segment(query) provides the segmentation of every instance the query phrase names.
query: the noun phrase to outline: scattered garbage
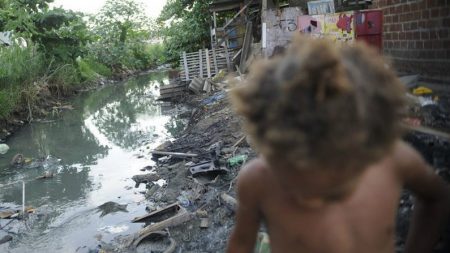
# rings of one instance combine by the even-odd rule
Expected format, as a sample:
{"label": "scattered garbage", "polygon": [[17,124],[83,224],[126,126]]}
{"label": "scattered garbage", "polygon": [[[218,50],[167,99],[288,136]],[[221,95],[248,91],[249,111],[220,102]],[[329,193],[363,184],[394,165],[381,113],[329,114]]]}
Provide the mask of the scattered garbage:
{"label": "scattered garbage", "polygon": [[132,178],[133,182],[134,180],[136,184],[135,187],[137,188],[142,183],[150,183],[157,180],[161,179],[160,176],[154,173],[147,173],[149,174],[138,175],[134,175]]}
{"label": "scattered garbage", "polygon": [[419,75],[409,75],[407,76],[399,77],[400,82],[402,82],[405,86],[409,88],[413,88],[417,86],[419,78]]}
{"label": "scattered garbage", "polygon": [[133,238],[129,244],[129,248],[130,247],[136,248],[140,242],[150,236],[156,232],[163,230],[167,228],[177,226],[190,220],[193,218],[193,215],[185,209],[181,207],[176,203],[174,204],[150,214],[149,214],[144,217],[136,218],[132,221],[140,220],[141,221],[145,219],[148,220],[157,217],[161,217],[161,215],[167,213],[167,211],[179,208],[175,215],[171,216],[171,217],[161,221],[155,223],[145,227],[138,232]]}
{"label": "scattered garbage", "polygon": [[109,201],[97,207],[99,213],[100,212],[101,212],[100,217],[103,217],[109,214],[117,212],[128,212],[127,209],[127,204],[119,204],[115,202]]}
{"label": "scattered garbage", "polygon": [[7,153],[10,148],[9,147],[7,144],[0,144],[0,155],[3,155]]}
{"label": "scattered garbage", "polygon": [[202,100],[201,104],[205,105],[209,105],[221,100],[222,100],[227,97],[227,92],[225,91],[220,91],[209,97],[203,100]]}
{"label": "scattered garbage", "polygon": [[13,237],[9,235],[6,235],[0,239],[0,245],[10,241],[14,238]]}
{"label": "scattered garbage", "polygon": [[157,210],[142,216],[137,217],[132,220],[133,223],[138,223],[142,222],[149,223],[153,223],[160,222],[170,217],[175,215],[183,209],[179,204],[180,203],[174,203]]}
{"label": "scattered garbage", "polygon": [[268,234],[264,232],[263,232],[258,233],[258,235],[255,250],[254,252],[257,253],[270,253],[270,245],[269,236]]}
{"label": "scattered garbage", "polygon": [[10,165],[13,166],[18,167],[22,166],[25,162],[24,156],[21,154],[18,154],[14,155],[10,162]]}
{"label": "scattered garbage", "polygon": [[428,95],[433,94],[433,91],[429,88],[423,86],[419,86],[419,87],[413,89],[412,93],[415,95]]}
{"label": "scattered garbage", "polygon": [[205,79],[197,77],[192,80],[188,87],[189,89],[190,90],[196,94],[200,94],[200,92],[203,88]]}
{"label": "scattered garbage", "polygon": [[221,173],[225,173],[229,171],[225,168],[218,165],[217,162],[211,161],[204,161],[194,165],[189,168],[190,173],[194,176],[196,176],[200,174],[207,174],[214,173],[216,174]]}
{"label": "scattered garbage", "polygon": [[232,211],[236,211],[238,203],[236,199],[225,193],[222,193],[220,197],[221,197],[221,199],[227,207],[228,208]]}
{"label": "scattered garbage", "polygon": [[209,227],[209,219],[207,218],[201,218],[200,221],[200,228],[204,229]]}
{"label": "scattered garbage", "polygon": [[49,179],[54,177],[55,173],[53,172],[48,171],[43,175],[35,178],[39,180],[40,179]]}
{"label": "scattered garbage", "polygon": [[244,164],[248,158],[248,156],[246,155],[239,155],[228,159],[227,161],[229,166],[232,167],[233,167]]}
{"label": "scattered garbage", "polygon": [[181,195],[177,197],[177,199],[180,205],[186,208],[190,206],[191,204],[190,200],[189,199],[189,198],[184,195]]}

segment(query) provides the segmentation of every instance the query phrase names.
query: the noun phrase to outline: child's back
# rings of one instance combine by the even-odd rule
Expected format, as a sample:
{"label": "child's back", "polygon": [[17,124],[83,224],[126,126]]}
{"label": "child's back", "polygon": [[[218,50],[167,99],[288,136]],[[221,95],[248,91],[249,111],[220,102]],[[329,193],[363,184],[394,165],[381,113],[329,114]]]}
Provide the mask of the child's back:
{"label": "child's back", "polygon": [[[399,140],[400,132],[400,113],[403,107],[402,88],[393,74],[385,68],[380,57],[363,47],[337,50],[325,42],[300,40],[288,51],[287,56],[259,66],[258,72],[252,71],[248,85],[235,91],[234,101],[238,110],[247,120],[247,131],[263,156],[251,162],[241,171],[238,183],[239,208],[237,214],[237,223],[229,244],[228,252],[251,252],[261,220],[267,225],[272,253],[305,252],[347,253],[354,252],[394,252],[395,215],[402,187],[406,186],[418,195],[419,200],[407,247],[410,252],[428,252],[436,239],[439,227],[449,211],[448,188],[433,172],[413,149]],[[424,220],[429,215],[435,219]]]}

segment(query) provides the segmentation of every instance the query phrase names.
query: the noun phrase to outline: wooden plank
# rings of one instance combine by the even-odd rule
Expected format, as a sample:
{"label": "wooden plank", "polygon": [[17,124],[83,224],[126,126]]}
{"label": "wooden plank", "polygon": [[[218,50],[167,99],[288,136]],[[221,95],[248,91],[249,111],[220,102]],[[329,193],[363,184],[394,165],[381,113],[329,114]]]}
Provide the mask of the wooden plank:
{"label": "wooden plank", "polygon": [[183,52],[184,64],[186,75],[186,79],[189,80],[189,70],[187,65],[186,52]]}
{"label": "wooden plank", "polygon": [[197,154],[183,153],[169,152],[153,150],[153,151],[148,152],[155,155],[159,155],[168,156],[168,155],[176,157],[195,157],[199,156]]}
{"label": "wooden plank", "polygon": [[171,93],[183,91],[186,91],[186,87],[181,87],[177,88],[173,88],[171,89],[160,90],[160,95],[170,94]]}
{"label": "wooden plank", "polygon": [[246,64],[248,57],[250,49],[250,47],[252,39],[252,22],[247,22],[246,29],[246,31],[242,48],[242,52],[241,55],[239,68],[241,73],[245,73],[245,72],[247,68]]}
{"label": "wooden plank", "polygon": [[231,66],[229,54],[228,49],[229,48],[225,47],[225,55],[227,68],[228,72],[231,72],[232,68]]}
{"label": "wooden plank", "polygon": [[200,63],[199,68],[200,66],[200,77],[203,77],[203,65],[202,54],[202,50],[199,50],[198,55],[198,56]]}
{"label": "wooden plank", "polygon": [[186,87],[186,85],[184,84],[168,84],[170,85],[165,85],[160,87],[160,90],[175,88],[182,87]]}
{"label": "wooden plank", "polygon": [[211,64],[209,56],[209,50],[207,49],[206,48],[205,53],[207,60],[206,59],[207,67],[207,73],[208,78],[211,78]]}
{"label": "wooden plank", "polygon": [[234,15],[232,19],[230,19],[230,21],[226,23],[226,25],[221,29],[225,30],[225,28],[229,26],[234,20],[235,19],[244,11],[251,5],[249,4],[252,4],[254,0],[251,0],[249,3],[242,8],[241,9],[239,12]]}
{"label": "wooden plank", "polygon": [[215,49],[212,49],[212,53],[214,66],[215,72],[217,73],[219,72],[217,64],[216,52]]}

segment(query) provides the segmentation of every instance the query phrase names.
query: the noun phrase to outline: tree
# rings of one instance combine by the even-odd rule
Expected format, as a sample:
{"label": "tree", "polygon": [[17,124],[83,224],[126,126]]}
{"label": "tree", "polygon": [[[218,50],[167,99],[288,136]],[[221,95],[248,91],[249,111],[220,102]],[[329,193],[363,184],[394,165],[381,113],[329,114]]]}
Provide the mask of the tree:
{"label": "tree", "polygon": [[143,10],[142,4],[134,0],[108,0],[100,11],[99,15],[92,20],[95,26],[94,30],[96,35],[96,42],[90,45],[91,52],[95,55],[96,59],[110,67],[117,70],[128,68],[136,69],[137,68],[146,68],[150,64],[150,60],[145,52],[145,48],[152,35],[150,28],[154,23],[151,19],[147,18]]}
{"label": "tree", "polygon": [[142,10],[143,10],[142,4],[133,0],[108,0],[97,16],[94,21],[97,28],[96,29],[97,34],[104,39],[107,39],[116,44],[124,44],[129,39],[137,34],[143,34],[148,35],[148,28],[151,23],[151,20],[147,18]]}
{"label": "tree", "polygon": [[195,51],[208,46],[210,42],[210,31],[211,19],[208,7],[212,0],[200,0],[196,1],[192,0],[169,0],[164,7],[162,12],[157,20],[161,28],[160,33],[164,40],[168,60],[175,63],[179,58],[180,53],[183,51]]}

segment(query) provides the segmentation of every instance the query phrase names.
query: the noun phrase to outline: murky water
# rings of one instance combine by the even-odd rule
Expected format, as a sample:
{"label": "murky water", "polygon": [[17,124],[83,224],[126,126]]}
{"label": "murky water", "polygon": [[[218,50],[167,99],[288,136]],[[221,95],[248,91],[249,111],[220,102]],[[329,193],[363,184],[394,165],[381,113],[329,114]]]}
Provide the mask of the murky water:
{"label": "murky water", "polygon": [[[140,169],[153,163],[145,150],[153,148],[170,138],[184,127],[184,121],[171,113],[165,113],[160,104],[155,100],[159,92],[158,87],[167,82],[166,74],[162,73],[154,73],[133,78],[125,82],[83,94],[71,101],[74,109],[63,113],[55,122],[45,123],[34,123],[19,130],[7,143],[11,148],[7,154],[0,157],[0,207],[12,207],[19,208],[22,203],[22,181],[26,182],[26,205],[36,208],[37,212],[24,221],[14,221],[2,230],[8,230],[14,238],[12,242],[0,245],[0,252],[87,252],[102,242],[107,242],[120,235],[132,234],[143,225],[130,223],[131,219],[145,213],[144,196],[138,192],[145,190],[144,185],[135,189],[131,176],[143,173]],[[36,161],[46,160],[38,168],[10,168],[9,161],[17,152]],[[119,212],[100,217],[101,213],[95,208],[108,200],[127,205],[128,212]],[[55,177],[39,181],[35,178],[42,175],[47,171],[56,172]],[[0,220],[2,228],[9,220]],[[0,238],[7,234],[0,230]]]}

